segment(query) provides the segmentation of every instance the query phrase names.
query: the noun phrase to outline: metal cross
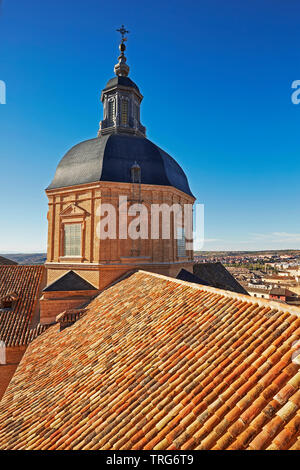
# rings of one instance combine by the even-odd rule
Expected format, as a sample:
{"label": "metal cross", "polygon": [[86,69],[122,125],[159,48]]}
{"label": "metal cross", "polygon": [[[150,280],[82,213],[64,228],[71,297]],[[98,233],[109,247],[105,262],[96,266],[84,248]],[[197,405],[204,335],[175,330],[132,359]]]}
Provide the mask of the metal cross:
{"label": "metal cross", "polygon": [[125,29],[124,25],[122,25],[121,28],[117,29],[116,31],[120,32],[120,33],[122,36],[122,41],[124,41],[125,35],[127,33],[129,33],[129,31]]}

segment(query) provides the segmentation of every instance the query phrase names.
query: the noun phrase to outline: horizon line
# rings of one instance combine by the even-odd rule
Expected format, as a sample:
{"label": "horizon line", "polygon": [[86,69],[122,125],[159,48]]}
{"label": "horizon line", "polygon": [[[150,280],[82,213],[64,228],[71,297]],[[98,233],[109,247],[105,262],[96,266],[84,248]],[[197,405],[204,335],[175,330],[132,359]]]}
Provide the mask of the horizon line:
{"label": "horizon line", "polygon": [[[284,248],[276,249],[272,248],[274,249],[246,249],[242,250],[234,249],[223,249],[201,250],[194,250],[194,254],[197,253],[205,253],[226,252],[244,253],[269,252],[283,252],[300,251],[300,248]],[[0,255],[11,255],[9,254],[17,255],[36,254],[47,255],[47,250],[43,251],[0,251]]]}

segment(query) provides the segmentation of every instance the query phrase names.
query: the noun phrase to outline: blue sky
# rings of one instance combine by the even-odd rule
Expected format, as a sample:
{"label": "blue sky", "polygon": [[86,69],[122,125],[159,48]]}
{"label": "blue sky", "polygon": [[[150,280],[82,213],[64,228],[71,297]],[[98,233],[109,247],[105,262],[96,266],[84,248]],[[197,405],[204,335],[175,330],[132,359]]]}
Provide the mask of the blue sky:
{"label": "blue sky", "polygon": [[300,78],[300,5],[298,0],[247,0],[158,1],[144,2],[137,1],[65,0],[3,0],[0,15],[0,80],[6,81],[7,103],[0,106],[0,215],[1,219],[0,252],[19,251],[46,251],[46,227],[47,201],[44,189],[50,182],[60,159],[69,148],[80,141],[96,136],[102,109],[99,99],[101,90],[112,75],[117,58],[119,35],[115,31],[123,22],[130,31],[127,49],[128,64],[131,68],[130,76],[139,86],[144,96],[142,107],[142,122],[147,127],[148,137],[172,155],[184,168],[198,202],[205,204],[205,249],[234,249],[239,250],[300,248],[299,187],[300,105],[291,104],[292,82]]}

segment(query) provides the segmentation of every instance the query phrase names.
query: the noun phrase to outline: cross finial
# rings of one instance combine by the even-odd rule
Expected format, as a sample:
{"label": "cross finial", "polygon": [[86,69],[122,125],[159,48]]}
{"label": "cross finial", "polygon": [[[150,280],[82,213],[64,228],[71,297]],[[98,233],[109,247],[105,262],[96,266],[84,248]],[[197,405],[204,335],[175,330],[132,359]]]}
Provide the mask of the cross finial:
{"label": "cross finial", "polygon": [[125,34],[126,34],[130,32],[131,31],[126,30],[123,24],[122,25],[119,29],[116,30],[118,33],[119,31],[122,37],[122,43],[125,39],[126,41]]}
{"label": "cross finial", "polygon": [[124,53],[126,49],[125,41],[127,41],[127,39],[125,36],[126,33],[129,33],[129,31],[125,29],[124,25],[123,25],[118,29],[116,31],[120,32],[120,33],[122,37],[121,41],[119,45],[119,49],[121,53],[118,58],[118,64],[115,65],[114,70],[117,76],[128,76],[129,71],[129,67],[126,63],[126,58]]}

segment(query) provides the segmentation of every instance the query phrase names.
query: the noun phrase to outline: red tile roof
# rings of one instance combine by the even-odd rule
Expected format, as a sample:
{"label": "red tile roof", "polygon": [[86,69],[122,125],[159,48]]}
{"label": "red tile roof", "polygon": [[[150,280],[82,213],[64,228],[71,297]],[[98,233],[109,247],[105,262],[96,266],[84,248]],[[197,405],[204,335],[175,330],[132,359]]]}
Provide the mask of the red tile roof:
{"label": "red tile roof", "polygon": [[87,308],[85,315],[74,324],[60,332],[56,324],[30,344],[0,404],[0,449],[6,449],[205,449],[300,449],[300,377],[297,347],[300,331],[300,309],[264,300],[194,284],[140,271],[101,293]]}
{"label": "red tile roof", "polygon": [[0,340],[5,342],[6,347],[26,345],[46,328],[39,325],[31,329],[31,325],[37,304],[37,301],[40,296],[45,268],[41,266],[0,265],[0,299],[12,293],[17,296],[17,300],[13,303],[12,310],[0,309]]}

